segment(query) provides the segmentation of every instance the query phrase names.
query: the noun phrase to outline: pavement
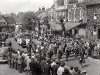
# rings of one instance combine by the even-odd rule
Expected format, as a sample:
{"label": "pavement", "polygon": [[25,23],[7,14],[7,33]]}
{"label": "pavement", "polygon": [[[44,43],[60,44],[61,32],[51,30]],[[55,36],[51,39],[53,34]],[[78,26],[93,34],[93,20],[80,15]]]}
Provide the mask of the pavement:
{"label": "pavement", "polygon": [[[86,63],[83,64],[83,69],[79,63],[79,61],[75,59],[72,58],[74,57],[70,57],[68,63],[65,59],[65,57],[64,55],[61,61],[65,61],[65,64],[70,67],[70,66],[77,67],[81,70],[86,70],[88,74],[89,75],[100,75],[100,61],[99,61],[89,58],[86,59]],[[9,68],[7,64],[0,64],[0,75],[25,75],[25,73],[20,73],[16,70]]]}
{"label": "pavement", "polygon": [[[68,63],[65,59],[65,55],[64,54],[61,61],[64,61],[66,65],[70,67],[70,66],[77,67],[81,70],[86,70],[88,75],[100,75],[100,61],[98,60],[93,59],[89,57],[86,59],[86,63],[83,64],[83,67],[81,67],[80,63],[79,65],[79,60],[75,59],[73,58],[75,57],[70,57]],[[16,70],[9,68],[7,64],[0,64],[0,75],[25,75],[25,73],[20,73]],[[16,46],[17,45],[13,46],[16,47]],[[15,42],[15,41],[14,40],[14,42]],[[17,43],[16,42],[16,44],[17,44]]]}

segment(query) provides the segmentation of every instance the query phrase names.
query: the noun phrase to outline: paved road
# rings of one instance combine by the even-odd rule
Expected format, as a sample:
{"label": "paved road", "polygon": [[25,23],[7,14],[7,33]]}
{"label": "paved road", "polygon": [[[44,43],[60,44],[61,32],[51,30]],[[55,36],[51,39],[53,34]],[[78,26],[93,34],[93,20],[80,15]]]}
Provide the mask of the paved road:
{"label": "paved road", "polygon": [[7,64],[1,64],[0,67],[0,75],[26,75],[24,73],[20,73],[16,70],[12,69],[9,68]]}
{"label": "paved road", "polygon": [[[65,61],[65,55],[64,57],[63,55],[63,59],[60,61],[64,61],[66,62],[67,67],[68,66],[80,67],[78,68],[81,70],[87,70],[88,75],[99,75],[100,73],[100,61],[95,60],[90,58],[86,59],[86,63],[82,65],[84,66],[83,67],[82,69],[78,61],[79,60],[73,60],[73,58],[68,59],[71,60],[67,62],[68,61]],[[0,75],[25,75],[25,73],[20,73],[17,71],[13,69],[11,69],[7,66],[9,65],[5,65],[1,64],[0,67]]]}
{"label": "paved road", "polygon": [[[73,57],[70,57],[69,61],[68,62],[66,61],[65,60],[65,56],[64,55],[62,60],[63,62],[64,60],[67,66],[70,66],[79,67],[80,70],[87,70],[88,75],[100,75],[100,61],[99,61],[89,58],[86,59],[86,63],[83,64],[83,68],[81,67],[78,60],[74,60]],[[9,69],[8,66],[9,65],[6,65],[0,64],[0,75],[26,75],[24,73],[20,73],[17,71],[13,69]],[[13,44],[15,48],[17,45],[16,46],[17,43],[16,42]],[[13,38],[13,40],[14,40],[14,39]],[[14,44],[15,44],[16,45],[14,45]]]}
{"label": "paved road", "polygon": [[27,51],[27,49],[25,48],[23,48],[20,46],[19,45],[15,40],[14,38],[10,38],[6,40],[6,42],[10,42],[8,41],[12,42],[12,48],[16,50],[21,49],[19,50]]}
{"label": "paved road", "polygon": [[[80,65],[78,60],[74,60],[73,58],[68,59],[71,61],[66,62],[66,65],[70,66],[79,67],[80,70],[87,70],[88,75],[100,75],[100,61],[89,58],[86,59],[86,63],[83,64],[83,68],[80,66],[82,65]],[[64,61],[65,61],[65,57],[64,59],[61,60]]]}

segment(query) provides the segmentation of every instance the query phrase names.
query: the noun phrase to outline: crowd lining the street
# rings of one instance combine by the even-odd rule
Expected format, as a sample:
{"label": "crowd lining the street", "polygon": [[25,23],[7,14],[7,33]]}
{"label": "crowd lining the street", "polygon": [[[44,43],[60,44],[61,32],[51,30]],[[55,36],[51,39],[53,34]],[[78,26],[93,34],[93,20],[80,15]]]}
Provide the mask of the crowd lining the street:
{"label": "crowd lining the street", "polygon": [[16,50],[12,49],[11,44],[10,42],[9,46],[10,46],[7,56],[8,54],[8,62],[9,68],[15,69],[19,71],[20,73],[25,72],[26,74],[33,75],[87,75],[87,74],[86,70],[82,70],[82,71],[77,67],[69,66],[65,65],[65,62],[63,61],[61,61],[63,55],[67,56],[66,57],[66,61],[69,61],[70,55],[74,55],[75,60],[79,60],[79,64],[83,67],[83,63],[85,63],[85,59],[89,56],[93,58],[94,58],[98,55],[100,59],[100,50],[96,42],[93,40],[89,42],[87,42],[81,39],[77,39],[69,37],[63,38],[65,37],[53,37],[53,38],[51,37],[43,39],[42,37],[37,37],[37,39],[35,39],[41,41],[41,44],[35,45],[34,42],[29,42],[32,44],[28,46],[32,46],[31,47],[31,52],[28,50],[30,50],[29,47],[27,48],[27,52],[25,52],[19,49],[20,50]]}

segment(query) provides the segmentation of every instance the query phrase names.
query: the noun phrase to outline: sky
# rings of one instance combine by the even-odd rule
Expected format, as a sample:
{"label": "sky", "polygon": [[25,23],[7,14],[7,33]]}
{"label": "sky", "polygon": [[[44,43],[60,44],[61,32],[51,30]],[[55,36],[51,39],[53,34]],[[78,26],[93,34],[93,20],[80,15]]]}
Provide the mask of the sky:
{"label": "sky", "polygon": [[0,0],[0,12],[3,14],[8,14],[13,12],[17,14],[18,12],[22,12],[33,11],[37,11],[39,8],[40,7],[46,6],[44,7],[49,8],[53,5],[54,1],[55,0]]}

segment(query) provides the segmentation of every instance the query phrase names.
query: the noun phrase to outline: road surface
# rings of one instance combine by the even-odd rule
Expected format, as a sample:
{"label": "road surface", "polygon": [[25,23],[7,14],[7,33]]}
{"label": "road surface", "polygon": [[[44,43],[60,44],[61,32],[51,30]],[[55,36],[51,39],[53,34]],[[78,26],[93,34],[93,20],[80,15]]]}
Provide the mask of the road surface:
{"label": "road surface", "polygon": [[[61,61],[65,61],[66,65],[68,66],[79,67],[80,70],[87,70],[88,75],[100,75],[100,61],[94,59],[88,58],[86,59],[86,63],[83,64],[83,69],[79,63],[79,61],[74,59],[73,57],[70,57],[68,63],[65,59],[65,57],[63,54],[63,57]],[[1,64],[0,65],[0,75],[25,75],[25,73],[20,73],[17,71],[13,69],[11,69],[7,66],[9,65]],[[18,44],[16,42],[12,45],[14,45],[15,48]],[[14,40],[13,38],[12,40]]]}

